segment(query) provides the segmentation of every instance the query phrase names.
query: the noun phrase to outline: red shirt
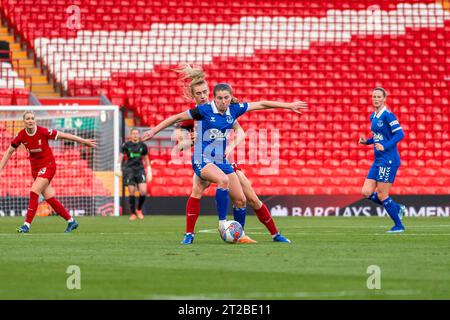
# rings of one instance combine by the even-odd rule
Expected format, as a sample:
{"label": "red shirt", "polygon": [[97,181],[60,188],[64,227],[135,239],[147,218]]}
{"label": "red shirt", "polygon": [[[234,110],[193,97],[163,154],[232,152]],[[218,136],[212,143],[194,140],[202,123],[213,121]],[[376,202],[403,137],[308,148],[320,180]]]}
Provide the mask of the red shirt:
{"label": "red shirt", "polygon": [[194,132],[195,122],[194,120],[183,120],[179,125],[180,128],[187,130],[190,132]]}
{"label": "red shirt", "polygon": [[58,132],[55,130],[37,126],[35,133],[32,135],[28,134],[25,129],[21,130],[11,143],[12,148],[18,148],[22,143],[28,151],[32,170],[38,170],[43,167],[47,166],[49,163],[56,162],[52,151],[48,143],[48,140],[56,140],[58,136]]}

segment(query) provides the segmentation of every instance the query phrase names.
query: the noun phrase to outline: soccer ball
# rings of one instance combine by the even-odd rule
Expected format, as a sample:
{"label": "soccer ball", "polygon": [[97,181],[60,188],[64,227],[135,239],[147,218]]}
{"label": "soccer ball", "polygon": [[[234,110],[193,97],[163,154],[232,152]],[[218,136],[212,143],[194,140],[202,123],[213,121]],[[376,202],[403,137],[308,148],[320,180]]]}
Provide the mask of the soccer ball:
{"label": "soccer ball", "polygon": [[239,240],[242,235],[243,231],[241,224],[239,222],[232,220],[228,221],[226,221],[222,226],[220,232],[221,237],[225,242],[230,243],[235,243]]}

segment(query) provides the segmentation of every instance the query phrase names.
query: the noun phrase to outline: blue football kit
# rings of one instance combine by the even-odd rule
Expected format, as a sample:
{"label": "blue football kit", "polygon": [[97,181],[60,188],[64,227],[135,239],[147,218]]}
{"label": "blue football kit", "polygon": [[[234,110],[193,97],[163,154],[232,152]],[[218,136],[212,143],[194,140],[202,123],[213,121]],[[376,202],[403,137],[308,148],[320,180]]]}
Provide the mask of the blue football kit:
{"label": "blue football kit", "polygon": [[227,138],[237,118],[244,114],[248,108],[248,103],[230,104],[227,110],[224,114],[220,114],[213,100],[210,104],[199,105],[187,111],[190,118],[197,120],[197,129],[198,135],[194,147],[194,153],[192,159],[193,168],[196,174],[200,177],[200,171],[209,163],[213,163],[219,167],[226,175],[235,172],[230,164],[225,157],[225,153],[227,142]]}
{"label": "blue football kit", "polygon": [[400,158],[396,143],[404,137],[403,131],[397,119],[393,113],[385,107],[377,114],[374,112],[370,117],[373,137],[368,140],[367,144],[381,143],[384,147],[384,151],[379,151],[374,147],[375,160],[368,174],[367,179],[372,179],[380,182],[389,183],[393,183],[398,169],[400,165]]}

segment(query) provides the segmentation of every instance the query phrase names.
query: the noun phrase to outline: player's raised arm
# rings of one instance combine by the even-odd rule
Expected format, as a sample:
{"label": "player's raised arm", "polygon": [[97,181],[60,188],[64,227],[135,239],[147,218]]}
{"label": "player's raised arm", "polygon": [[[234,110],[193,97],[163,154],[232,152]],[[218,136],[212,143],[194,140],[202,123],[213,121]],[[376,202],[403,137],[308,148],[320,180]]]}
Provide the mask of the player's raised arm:
{"label": "player's raised arm", "polygon": [[189,115],[188,111],[186,111],[172,116],[164,120],[152,129],[145,132],[142,137],[142,141],[144,141],[152,139],[154,135],[177,122],[178,122],[191,119],[190,115]]}
{"label": "player's raised arm", "polygon": [[289,103],[284,102],[272,101],[260,101],[256,102],[250,102],[248,107],[247,112],[259,110],[272,109],[274,108],[289,109],[297,113],[301,114],[301,109],[307,109],[307,103],[303,101],[297,101]]}
{"label": "player's raised arm", "polygon": [[0,173],[8,161],[9,159],[16,150],[17,149],[9,145],[9,147],[5,152],[0,163]]}
{"label": "player's raised arm", "polygon": [[94,148],[98,145],[97,144],[94,139],[85,139],[78,136],[62,132],[59,132],[58,137],[61,139],[69,140],[77,142],[88,146]]}

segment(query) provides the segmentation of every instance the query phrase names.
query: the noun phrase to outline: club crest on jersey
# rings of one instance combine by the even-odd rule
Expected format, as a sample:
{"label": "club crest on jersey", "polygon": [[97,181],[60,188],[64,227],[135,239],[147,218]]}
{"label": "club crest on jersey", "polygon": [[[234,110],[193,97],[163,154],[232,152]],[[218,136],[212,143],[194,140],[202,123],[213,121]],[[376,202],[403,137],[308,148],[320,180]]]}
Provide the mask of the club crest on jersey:
{"label": "club crest on jersey", "polygon": [[377,125],[378,127],[382,127],[384,123],[383,122],[381,119],[377,121]]}
{"label": "club crest on jersey", "polygon": [[40,175],[45,174],[46,170],[46,168],[42,168],[38,173],[38,175]]}
{"label": "club crest on jersey", "polygon": [[43,144],[41,143],[41,139],[39,139],[38,142],[39,145]]}
{"label": "club crest on jersey", "polygon": [[229,115],[227,115],[226,118],[227,123],[229,123],[229,124],[233,123],[234,120],[233,117],[232,117]]}

